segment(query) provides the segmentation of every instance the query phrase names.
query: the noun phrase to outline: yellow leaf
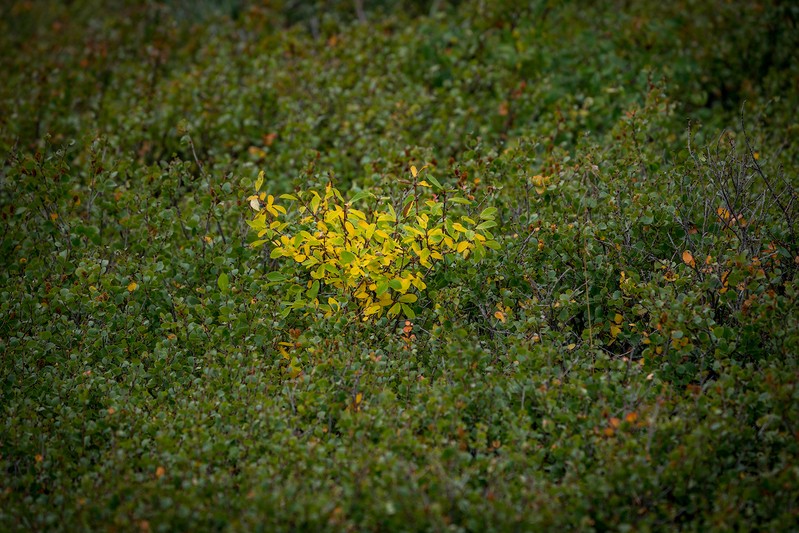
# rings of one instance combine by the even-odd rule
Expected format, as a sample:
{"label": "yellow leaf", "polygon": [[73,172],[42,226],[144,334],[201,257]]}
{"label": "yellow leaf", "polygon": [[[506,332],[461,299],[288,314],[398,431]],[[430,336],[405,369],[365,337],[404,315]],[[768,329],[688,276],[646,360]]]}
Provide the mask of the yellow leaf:
{"label": "yellow leaf", "polygon": [[253,210],[260,211],[260,207],[261,208],[259,199],[256,197],[251,197],[250,202],[250,206]]}
{"label": "yellow leaf", "polygon": [[423,264],[427,263],[427,261],[431,254],[430,250],[428,248],[424,248],[419,252],[420,262]]}
{"label": "yellow leaf", "polygon": [[501,311],[497,311],[494,313],[494,317],[501,321],[503,323],[507,322],[506,321],[506,315]]}
{"label": "yellow leaf", "polygon": [[365,317],[373,314],[378,313],[381,311],[381,307],[378,303],[378,305],[373,305],[365,309],[364,313]]}
{"label": "yellow leaf", "polygon": [[547,177],[540,175],[536,175],[531,178],[532,183],[538,195],[543,195],[546,191],[547,186],[549,181],[550,181],[551,177]]}
{"label": "yellow leaf", "polygon": [[617,325],[611,325],[610,328],[610,332],[612,337],[615,338],[619,335],[621,331],[621,327]]}
{"label": "yellow leaf", "polygon": [[356,394],[355,400],[355,404],[358,405],[362,402],[363,394],[359,392],[359,393]]}
{"label": "yellow leaf", "polygon": [[687,250],[682,253],[682,259],[685,264],[693,268],[695,267],[695,261],[691,253]]}
{"label": "yellow leaf", "polygon": [[622,323],[623,319],[622,315],[617,313],[614,317],[614,321],[615,323],[620,325]]}
{"label": "yellow leaf", "polygon": [[134,281],[135,282],[131,282],[127,287],[128,292],[132,292],[136,290],[138,286],[138,284]]}
{"label": "yellow leaf", "polygon": [[417,168],[413,165],[411,165],[410,169],[412,174],[415,179],[416,176],[417,178],[418,172]]}
{"label": "yellow leaf", "polygon": [[264,171],[260,171],[257,179],[255,183],[255,188],[256,192],[259,191],[263,183],[264,179]]}

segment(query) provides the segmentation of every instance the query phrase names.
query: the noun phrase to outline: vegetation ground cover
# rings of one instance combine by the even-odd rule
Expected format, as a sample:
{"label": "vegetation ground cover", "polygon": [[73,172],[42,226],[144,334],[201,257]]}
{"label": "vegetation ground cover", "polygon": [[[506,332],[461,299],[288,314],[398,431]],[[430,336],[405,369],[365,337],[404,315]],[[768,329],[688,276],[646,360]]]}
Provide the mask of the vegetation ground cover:
{"label": "vegetation ground cover", "polygon": [[799,8],[791,2],[530,1],[218,2],[49,1],[6,2],[0,15],[0,219],[0,530],[455,530],[791,530],[799,513],[799,308],[797,304],[799,123]]}

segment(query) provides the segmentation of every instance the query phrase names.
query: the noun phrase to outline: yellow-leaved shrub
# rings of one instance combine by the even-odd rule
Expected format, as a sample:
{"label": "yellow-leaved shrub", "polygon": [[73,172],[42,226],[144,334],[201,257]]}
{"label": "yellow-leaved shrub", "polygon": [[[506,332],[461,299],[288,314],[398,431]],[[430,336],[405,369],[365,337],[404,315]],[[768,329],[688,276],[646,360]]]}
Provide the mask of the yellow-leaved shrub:
{"label": "yellow-leaved shrub", "polygon": [[[401,203],[401,209],[396,209],[387,198],[377,198],[369,192],[359,192],[348,200],[331,184],[322,191],[308,190],[279,196],[287,205],[278,205],[274,196],[259,191],[263,181],[263,171],[256,182],[256,193],[248,198],[250,205],[256,212],[249,224],[259,235],[252,247],[269,246],[271,259],[283,258],[301,265],[309,276],[305,283],[287,291],[286,314],[293,309],[319,309],[329,316],[339,311],[345,301],[356,301],[357,312],[364,320],[385,315],[392,317],[401,314],[412,319],[415,315],[412,305],[426,288],[424,279],[439,263],[456,256],[478,260],[484,256],[487,248],[498,249],[499,245],[488,230],[497,224],[494,219],[497,208],[486,208],[474,219],[464,214],[455,215],[453,207],[460,205],[471,206],[470,201],[441,186],[435,178],[420,179],[420,171],[411,166],[412,179]],[[266,276],[273,282],[287,281],[282,274],[276,272]]]}

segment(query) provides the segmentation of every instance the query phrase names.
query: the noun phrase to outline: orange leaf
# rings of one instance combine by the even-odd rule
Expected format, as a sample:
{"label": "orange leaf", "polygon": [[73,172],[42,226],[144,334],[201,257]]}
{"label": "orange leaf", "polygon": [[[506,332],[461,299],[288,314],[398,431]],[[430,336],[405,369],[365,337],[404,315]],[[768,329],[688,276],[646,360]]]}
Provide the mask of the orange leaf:
{"label": "orange leaf", "polygon": [[693,268],[694,268],[696,264],[693,255],[687,250],[683,252],[682,257],[683,262],[687,265]]}

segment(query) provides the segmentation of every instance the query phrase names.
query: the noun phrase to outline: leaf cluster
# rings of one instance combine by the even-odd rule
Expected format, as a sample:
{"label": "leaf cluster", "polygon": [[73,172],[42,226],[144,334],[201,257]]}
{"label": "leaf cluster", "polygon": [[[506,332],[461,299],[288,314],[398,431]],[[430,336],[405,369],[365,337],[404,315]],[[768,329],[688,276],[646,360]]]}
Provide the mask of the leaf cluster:
{"label": "leaf cluster", "polygon": [[[262,192],[247,198],[257,214],[248,223],[259,238],[250,244],[255,248],[270,244],[270,259],[290,258],[311,275],[306,286],[292,285],[285,292],[286,310],[310,308],[320,310],[328,317],[340,310],[343,301],[355,301],[363,320],[384,315],[394,317],[401,314],[412,320],[416,315],[411,305],[427,287],[423,279],[440,264],[454,261],[455,256],[481,261],[488,249],[497,250],[501,247],[489,230],[497,225],[494,219],[497,208],[489,207],[479,212],[478,221],[466,215],[457,215],[457,206],[470,206],[470,201],[443,187],[435,177],[420,179],[420,171],[411,165],[411,181],[399,208],[395,209],[388,199],[375,199],[373,194],[362,191],[345,200],[340,191],[330,184],[321,193],[313,190],[280,195],[280,199],[291,202],[291,211],[275,203],[275,197]],[[283,280],[281,274],[273,273],[266,276],[272,281]],[[256,193],[260,189],[263,179],[262,171],[255,183]],[[368,204],[365,210],[354,207],[360,200]],[[329,289],[333,294],[323,298]]]}

